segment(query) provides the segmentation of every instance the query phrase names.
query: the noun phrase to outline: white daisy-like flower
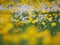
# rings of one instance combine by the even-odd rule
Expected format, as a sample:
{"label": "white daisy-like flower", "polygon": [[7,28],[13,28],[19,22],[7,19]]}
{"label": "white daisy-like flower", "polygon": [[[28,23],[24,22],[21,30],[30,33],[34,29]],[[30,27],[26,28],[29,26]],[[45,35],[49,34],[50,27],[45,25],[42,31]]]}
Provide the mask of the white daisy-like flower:
{"label": "white daisy-like flower", "polygon": [[3,6],[1,4],[0,6],[0,10],[3,10]]}
{"label": "white daisy-like flower", "polygon": [[60,24],[60,17],[58,21]]}

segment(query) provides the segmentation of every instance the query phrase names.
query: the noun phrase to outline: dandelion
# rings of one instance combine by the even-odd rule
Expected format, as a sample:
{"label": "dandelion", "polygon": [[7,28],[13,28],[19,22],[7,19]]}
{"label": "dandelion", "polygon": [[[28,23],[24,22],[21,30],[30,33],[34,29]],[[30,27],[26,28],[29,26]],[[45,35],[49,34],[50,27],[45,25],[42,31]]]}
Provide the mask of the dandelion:
{"label": "dandelion", "polygon": [[40,23],[43,25],[45,25],[45,22]]}
{"label": "dandelion", "polygon": [[43,8],[42,13],[47,13],[49,11],[44,9]]}
{"label": "dandelion", "polygon": [[54,22],[52,23],[51,24],[52,27],[56,26],[56,22]]}
{"label": "dandelion", "polygon": [[53,21],[51,20],[54,18],[50,17],[46,19],[49,21]]}
{"label": "dandelion", "polygon": [[19,22],[19,19],[17,19],[16,22]]}
{"label": "dandelion", "polygon": [[19,22],[15,25],[19,26],[23,26],[24,24],[24,22]]}

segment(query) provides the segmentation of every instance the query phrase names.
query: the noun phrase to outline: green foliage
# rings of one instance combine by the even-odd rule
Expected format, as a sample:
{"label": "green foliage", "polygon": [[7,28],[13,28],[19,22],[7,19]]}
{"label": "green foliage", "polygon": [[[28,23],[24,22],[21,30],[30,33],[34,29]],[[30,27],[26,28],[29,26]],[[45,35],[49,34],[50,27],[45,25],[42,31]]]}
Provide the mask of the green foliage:
{"label": "green foliage", "polygon": [[21,40],[19,44],[20,45],[28,45],[28,41],[26,40]]}
{"label": "green foliage", "polygon": [[2,40],[3,35],[1,33],[0,36],[0,45],[4,45],[3,38]]}

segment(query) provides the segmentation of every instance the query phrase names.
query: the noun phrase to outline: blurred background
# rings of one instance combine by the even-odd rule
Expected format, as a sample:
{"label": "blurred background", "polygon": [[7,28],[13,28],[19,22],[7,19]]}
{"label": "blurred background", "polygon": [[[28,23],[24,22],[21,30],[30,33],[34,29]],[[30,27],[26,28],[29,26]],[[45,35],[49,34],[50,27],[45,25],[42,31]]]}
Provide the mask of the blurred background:
{"label": "blurred background", "polygon": [[0,0],[0,45],[60,45],[60,0]]}

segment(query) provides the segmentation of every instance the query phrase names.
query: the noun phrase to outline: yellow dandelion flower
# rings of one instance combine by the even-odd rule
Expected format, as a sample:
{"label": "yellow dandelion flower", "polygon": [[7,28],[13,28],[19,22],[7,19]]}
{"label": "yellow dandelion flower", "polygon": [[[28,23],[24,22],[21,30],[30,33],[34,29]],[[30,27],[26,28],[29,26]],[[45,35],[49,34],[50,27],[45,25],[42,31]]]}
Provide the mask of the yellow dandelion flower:
{"label": "yellow dandelion flower", "polygon": [[43,25],[45,25],[45,22],[40,23]]}
{"label": "yellow dandelion flower", "polygon": [[55,17],[58,17],[58,14],[55,14]]}
{"label": "yellow dandelion flower", "polygon": [[35,23],[37,21],[33,20],[32,23]]}
{"label": "yellow dandelion flower", "polygon": [[49,12],[47,11],[49,10],[43,10],[40,12],[45,13]]}
{"label": "yellow dandelion flower", "polygon": [[28,22],[31,22],[31,20],[28,20]]}
{"label": "yellow dandelion flower", "polygon": [[30,20],[33,20],[31,17]]}
{"label": "yellow dandelion flower", "polygon": [[19,19],[17,19],[16,22],[19,22]]}
{"label": "yellow dandelion flower", "polygon": [[50,21],[54,18],[51,17],[46,19],[48,20],[49,21]]}
{"label": "yellow dandelion flower", "polygon": [[45,19],[47,19],[47,16],[44,16]]}
{"label": "yellow dandelion flower", "polygon": [[31,19],[29,20],[27,21],[30,22],[33,20]]}
{"label": "yellow dandelion flower", "polygon": [[51,24],[52,27],[56,26],[56,22],[54,22],[52,23]]}
{"label": "yellow dandelion flower", "polygon": [[50,13],[49,16],[52,16]]}
{"label": "yellow dandelion flower", "polygon": [[29,19],[28,22],[32,22],[30,21],[34,20],[30,17],[27,18]]}
{"label": "yellow dandelion flower", "polygon": [[24,22],[19,22],[15,25],[19,26],[23,26],[24,24]]}

